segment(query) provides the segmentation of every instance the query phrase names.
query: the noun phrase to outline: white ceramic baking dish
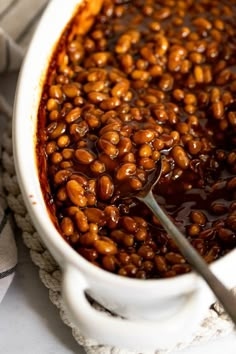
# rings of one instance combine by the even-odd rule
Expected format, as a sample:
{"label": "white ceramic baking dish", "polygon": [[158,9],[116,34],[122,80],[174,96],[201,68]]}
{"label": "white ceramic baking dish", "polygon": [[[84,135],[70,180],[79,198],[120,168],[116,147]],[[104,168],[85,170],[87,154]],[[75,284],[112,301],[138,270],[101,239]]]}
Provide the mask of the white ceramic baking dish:
{"label": "white ceramic baking dish", "polygon": [[[24,200],[33,222],[43,241],[57,261],[62,269],[63,277],[62,289],[64,300],[72,320],[87,335],[102,343],[139,350],[152,350],[156,348],[168,348],[192,334],[206,314],[210,304],[214,299],[212,294],[204,283],[193,273],[169,279],[153,280],[139,280],[121,277],[107,272],[94,266],[79,255],[65,242],[54,226],[49,216],[40,187],[36,162],[36,152],[35,148],[37,116],[42,87],[52,53],[63,30],[81,1],[75,0],[52,0],[45,12],[30,45],[21,70],[16,93],[13,130],[14,154],[17,175]],[[230,287],[236,284],[234,271],[236,264],[235,250],[210,266],[226,286]],[[86,293],[110,310],[124,318],[109,316],[94,309],[87,300]],[[89,0],[89,6],[93,5],[99,6],[100,0]]]}

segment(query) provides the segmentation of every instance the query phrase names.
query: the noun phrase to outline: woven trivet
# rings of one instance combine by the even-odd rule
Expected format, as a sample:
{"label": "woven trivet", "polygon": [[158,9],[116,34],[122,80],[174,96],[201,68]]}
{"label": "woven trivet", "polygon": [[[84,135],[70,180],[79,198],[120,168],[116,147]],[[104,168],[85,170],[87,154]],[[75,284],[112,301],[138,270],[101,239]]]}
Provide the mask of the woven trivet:
{"label": "woven trivet", "polygon": [[[82,346],[88,354],[134,354],[136,353],[115,347],[106,346],[82,335],[79,328],[75,327],[70,321],[64,306],[61,294],[61,270],[41,241],[32,223],[25,207],[17,181],[14,166],[12,149],[11,126],[10,122],[3,136],[1,143],[2,147],[2,156],[3,174],[0,178],[0,184],[2,184],[5,191],[6,199],[9,207],[12,211],[15,221],[18,227],[22,232],[23,241],[30,251],[30,255],[33,262],[39,269],[39,275],[42,282],[49,289],[49,297],[52,302],[59,310],[62,321],[72,329],[72,333],[76,341]],[[163,351],[159,349],[157,344],[157,350],[153,354],[168,353],[192,346],[201,343],[207,342],[216,338],[228,335],[233,331],[233,324],[228,318],[223,309],[218,303],[215,303],[208,312],[206,317],[193,336],[184,342],[179,344],[173,348]],[[95,303],[92,304],[98,311],[105,311],[109,316],[109,312]]]}

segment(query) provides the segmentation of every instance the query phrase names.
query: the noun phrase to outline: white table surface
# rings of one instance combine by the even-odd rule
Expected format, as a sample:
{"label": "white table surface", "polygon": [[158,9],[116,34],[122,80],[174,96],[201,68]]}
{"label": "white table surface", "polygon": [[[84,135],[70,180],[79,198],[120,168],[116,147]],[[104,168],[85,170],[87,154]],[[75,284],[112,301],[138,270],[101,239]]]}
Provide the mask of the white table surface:
{"label": "white table surface", "polygon": [[[16,231],[19,259],[16,274],[12,284],[7,294],[0,305],[0,354],[69,354],[73,353],[80,354],[84,353],[83,349],[76,343],[72,336],[70,329],[62,323],[58,311],[50,301],[48,297],[48,291],[40,281],[37,268],[30,259],[28,250],[22,243],[20,233]],[[178,354],[236,354],[236,335],[231,335],[225,338],[213,341],[205,345],[200,345],[196,347],[179,352]],[[9,101],[12,102],[14,93],[16,75],[10,75],[10,77],[0,78],[0,91],[4,92]],[[2,122],[0,125],[0,132],[2,129]]]}

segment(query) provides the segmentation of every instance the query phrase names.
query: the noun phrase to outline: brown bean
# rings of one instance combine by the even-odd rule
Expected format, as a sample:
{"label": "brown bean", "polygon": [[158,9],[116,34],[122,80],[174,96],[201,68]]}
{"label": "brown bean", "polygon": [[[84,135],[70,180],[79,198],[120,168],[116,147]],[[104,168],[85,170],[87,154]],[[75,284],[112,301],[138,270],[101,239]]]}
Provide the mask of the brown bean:
{"label": "brown bean", "polygon": [[116,258],[114,256],[110,255],[105,255],[102,259],[102,264],[105,269],[111,272],[114,272],[116,268]]}
{"label": "brown bean", "polygon": [[99,154],[99,161],[105,165],[106,171],[114,171],[118,166],[118,162],[114,159],[111,158],[111,157],[104,153],[100,153],[102,154]]}
{"label": "brown bean", "polygon": [[155,55],[151,49],[146,46],[145,46],[143,47],[142,47],[140,51],[140,55],[145,59],[151,64],[157,64],[157,59]]}
{"label": "brown bean", "polygon": [[174,84],[174,80],[173,77],[169,74],[163,74],[159,82],[159,85],[160,89],[166,92],[167,90],[167,92],[172,90]]}
{"label": "brown bean", "polygon": [[64,160],[69,160],[73,158],[74,154],[74,149],[66,148],[62,150],[62,155]]}
{"label": "brown bean", "polygon": [[201,17],[197,17],[199,18],[194,19],[192,22],[193,25],[197,27],[201,27],[206,30],[210,30],[212,27],[212,26],[211,22],[206,19],[207,18]]}
{"label": "brown bean", "polygon": [[74,218],[75,218],[75,222],[79,231],[84,232],[88,231],[89,227],[87,218],[83,211],[82,212],[79,208],[75,213]]}
{"label": "brown bean", "polygon": [[174,270],[170,270],[166,272],[163,274],[164,279],[165,278],[169,278],[174,277],[176,276],[176,272]]}
{"label": "brown bean", "polygon": [[229,210],[230,212],[234,212],[236,209],[236,201],[233,201],[230,205]]}
{"label": "brown bean", "polygon": [[92,54],[90,58],[98,67],[104,67],[107,63],[110,57],[110,53],[109,52],[105,52],[101,51],[102,52],[97,52]]}
{"label": "brown bean", "polygon": [[105,86],[105,82],[100,80],[101,81],[91,82],[90,82],[84,85],[83,88],[86,93],[93,92],[99,92],[103,90]]}
{"label": "brown bean", "polygon": [[144,170],[151,170],[155,168],[155,161],[151,158],[145,157],[143,157],[139,159],[139,166],[142,166]]}
{"label": "brown bean", "polygon": [[121,251],[118,255],[119,261],[120,261],[122,265],[126,265],[126,264],[130,263],[130,255],[123,251]]}
{"label": "brown bean", "polygon": [[55,141],[51,141],[47,143],[46,147],[45,151],[46,149],[46,153],[47,155],[51,155],[52,154],[58,150],[58,147]]}
{"label": "brown bean", "polygon": [[95,160],[95,156],[92,152],[85,149],[77,149],[75,152],[75,157],[78,161],[79,163],[87,165],[88,164],[89,164]]}
{"label": "brown bean", "polygon": [[142,70],[133,70],[131,74],[132,79],[135,80],[141,80],[145,81],[148,80],[150,75],[148,71]]}
{"label": "brown bean", "polygon": [[49,94],[51,98],[59,99],[62,98],[62,91],[60,87],[60,85],[54,85],[50,86],[49,90]]}
{"label": "brown bean", "polygon": [[134,174],[135,174],[136,170],[136,165],[133,163],[125,163],[119,167],[116,173],[116,179],[120,181],[124,180],[125,179]]}
{"label": "brown bean", "polygon": [[121,162],[124,163],[128,162],[129,163],[134,163],[136,162],[135,157],[135,155],[133,153],[129,152],[130,153],[125,153],[122,157],[122,158]]}
{"label": "brown bean", "polygon": [[87,199],[84,195],[84,190],[82,186],[76,181],[75,180],[71,180],[67,182],[66,186],[66,190],[69,198],[74,205],[81,207],[85,207],[87,203]]}
{"label": "brown bean", "polygon": [[219,228],[218,233],[219,238],[223,241],[228,243],[229,242],[235,242],[236,238],[236,234],[232,230],[225,228]]}
{"label": "brown bean", "polygon": [[80,95],[80,90],[79,88],[76,84],[72,83],[71,84],[67,84],[62,86],[62,89],[65,95],[69,98],[73,98]]}
{"label": "brown bean", "polygon": [[130,234],[124,234],[124,237],[122,239],[122,244],[126,247],[132,247],[134,243],[134,236]]}
{"label": "brown bean", "polygon": [[152,154],[152,149],[150,145],[148,144],[144,144],[140,146],[139,151],[139,156],[142,157],[150,157]]}
{"label": "brown bean", "polygon": [[153,250],[150,246],[146,245],[142,245],[138,250],[138,255],[144,258],[145,259],[149,260],[154,258],[155,254]]}
{"label": "brown bean", "polygon": [[59,137],[65,133],[66,129],[66,125],[65,123],[60,121],[61,122],[54,122],[50,124],[47,128],[48,134],[50,138],[51,139],[55,139]]}
{"label": "brown bean", "polygon": [[197,83],[203,83],[204,81],[204,73],[202,67],[200,65],[196,65],[194,68],[194,76]]}
{"label": "brown bean", "polygon": [[228,155],[227,159],[227,163],[230,165],[234,165],[236,162],[236,152],[230,152]]}
{"label": "brown bean", "polygon": [[106,168],[104,163],[103,163],[98,160],[94,160],[90,165],[90,168],[92,172],[96,174],[100,174],[104,172],[105,172]]}
{"label": "brown bean", "polygon": [[136,266],[140,268],[142,264],[142,258],[138,255],[135,253],[134,253],[130,255],[130,262]]}
{"label": "brown bean", "polygon": [[99,197],[103,200],[109,200],[112,196],[114,192],[114,186],[111,177],[107,175],[102,175],[98,180],[98,193]]}
{"label": "brown bean", "polygon": [[87,122],[83,121],[82,121],[77,124],[78,123],[74,123],[70,125],[69,132],[74,140],[77,141],[81,139],[81,138],[85,136],[89,129]]}
{"label": "brown bean", "polygon": [[63,186],[64,187],[60,187],[57,192],[56,195],[58,201],[65,202],[68,198],[66,190],[67,189]]}
{"label": "brown bean", "polygon": [[95,179],[91,179],[87,182],[86,187],[87,192],[93,193],[94,194],[96,193],[97,185],[97,180]]}
{"label": "brown bean", "polygon": [[156,255],[154,259],[155,265],[157,269],[160,273],[167,272],[168,268],[165,258],[165,257],[157,255]]}
{"label": "brown bean", "polygon": [[198,140],[189,140],[187,144],[189,152],[191,155],[195,155],[200,153],[202,146],[201,142]]}
{"label": "brown bean", "polygon": [[58,152],[55,152],[51,154],[50,159],[52,163],[56,165],[56,164],[60,164],[61,163],[63,159],[62,154]]}
{"label": "brown bean", "polygon": [[151,142],[154,138],[155,135],[153,131],[148,129],[146,130],[140,130],[133,134],[133,141],[137,144],[142,144],[140,145]]}
{"label": "brown bean", "polygon": [[157,34],[155,37],[156,43],[155,50],[155,54],[158,56],[163,56],[167,51],[169,47],[169,43],[166,37],[161,34]]}
{"label": "brown bean", "polygon": [[186,262],[184,258],[180,254],[173,252],[169,252],[165,254],[165,259],[171,264],[181,264]]}
{"label": "brown bean", "polygon": [[100,119],[94,115],[89,115],[89,114],[85,116],[85,119],[89,127],[93,129],[98,128],[100,125]]}
{"label": "brown bean", "polygon": [[131,37],[129,35],[125,34],[123,34],[123,35],[119,37],[117,44],[115,48],[116,53],[118,54],[122,54],[127,53],[131,46]]}
{"label": "brown bean", "polygon": [[112,88],[111,92],[114,97],[121,97],[125,95],[129,89],[130,87],[130,82],[127,80],[123,80],[119,82]]}
{"label": "brown bean", "polygon": [[121,103],[120,99],[117,97],[113,97],[102,101],[100,105],[101,109],[106,110],[111,110],[119,106]]}
{"label": "brown bean", "polygon": [[201,230],[201,226],[200,228],[199,224],[191,224],[191,225],[187,227],[187,231],[189,236],[193,237],[197,237],[199,234]]}
{"label": "brown bean", "polygon": [[189,265],[185,264],[176,264],[174,265],[173,265],[171,269],[177,274],[185,274],[191,271],[191,267]]}
{"label": "brown bean", "polygon": [[214,117],[216,119],[222,119],[224,115],[224,106],[222,102],[223,101],[217,101],[219,102],[214,102],[212,105],[213,118]]}
{"label": "brown bean", "polygon": [[86,191],[94,194],[96,193],[97,185],[97,180],[95,179],[90,179],[87,183],[86,187]]}
{"label": "brown bean", "polygon": [[132,233],[136,231],[137,229],[137,224],[133,218],[128,216],[124,216],[121,220],[122,220],[122,224],[125,229],[129,232]]}
{"label": "brown bean", "polygon": [[90,206],[95,206],[97,204],[97,200],[96,195],[89,192],[86,192],[87,204],[87,206],[92,207]]}
{"label": "brown bean", "polygon": [[213,229],[209,228],[211,229],[207,229],[201,232],[200,231],[199,238],[202,239],[207,240],[211,240],[215,238],[215,230],[212,228]]}
{"label": "brown bean", "polygon": [[107,140],[102,138],[100,138],[98,142],[99,147],[103,150],[105,154],[112,158],[114,158],[118,155],[119,151],[114,144],[113,144]]}
{"label": "brown bean", "polygon": [[67,147],[70,143],[70,139],[68,135],[62,135],[57,139],[57,143],[58,147],[63,148]]}
{"label": "brown bean", "polygon": [[56,99],[52,98],[51,98],[47,101],[47,105],[46,106],[48,111],[50,112],[56,110],[57,112],[58,108],[58,101]]}
{"label": "brown bean", "polygon": [[92,91],[88,93],[88,97],[89,101],[95,104],[97,104],[103,101],[108,99],[110,97],[105,93]]}
{"label": "brown bean", "polygon": [[146,271],[144,272],[150,273],[152,272],[154,268],[154,264],[153,261],[147,260],[145,260],[142,264],[142,268]]}
{"label": "brown bean", "polygon": [[[80,174],[71,174],[70,178],[71,180],[75,180],[84,188],[88,186],[88,181],[86,177]],[[90,181],[89,182],[90,184]]]}
{"label": "brown bean", "polygon": [[116,229],[112,231],[110,235],[112,238],[113,239],[117,242],[120,243],[122,243],[122,241],[124,238],[126,234],[124,230],[120,229]]}
{"label": "brown bean", "polygon": [[101,226],[105,224],[105,215],[103,211],[97,208],[86,208],[84,211],[85,214],[87,218],[90,223],[96,223],[96,224]]}
{"label": "brown bean", "polygon": [[82,234],[79,239],[79,242],[82,246],[87,247],[92,247],[94,245],[95,241],[96,241],[100,238],[99,237],[97,233],[87,232],[83,234]]}
{"label": "brown bean", "polygon": [[222,70],[217,76],[215,81],[217,85],[223,85],[227,84],[230,80],[231,76],[231,71],[228,69],[224,69],[226,70]]}
{"label": "brown bean", "polygon": [[97,259],[98,255],[97,251],[95,249],[87,248],[79,248],[78,251],[81,255],[87,259],[88,261],[93,262]]}
{"label": "brown bean", "polygon": [[106,140],[115,145],[117,145],[119,143],[120,139],[120,135],[115,131],[109,131],[105,133],[104,133],[101,138]]}
{"label": "brown bean", "polygon": [[99,68],[94,68],[90,69],[87,76],[87,80],[90,82],[95,82],[101,80],[103,81],[106,80],[107,74],[106,70]]}
{"label": "brown bean", "polygon": [[71,217],[75,216],[76,213],[78,213],[76,212],[80,210],[80,208],[75,206],[71,206],[65,209],[66,216],[67,215],[69,215]]}
{"label": "brown bean", "polygon": [[64,235],[68,237],[69,236],[73,235],[74,231],[74,224],[70,217],[64,217],[61,222],[60,226]]}
{"label": "brown bean", "polygon": [[207,221],[206,217],[203,212],[197,211],[193,211],[190,213],[190,217],[192,221],[193,222],[197,224],[202,225],[202,226],[205,225],[206,221]]}
{"label": "brown bean", "polygon": [[228,120],[230,124],[234,127],[236,126],[236,112],[229,112],[228,115]]}
{"label": "brown bean", "polygon": [[54,175],[54,183],[57,185],[65,183],[69,178],[72,174],[72,172],[67,170],[62,170],[64,169],[60,170]]}
{"label": "brown bean", "polygon": [[65,121],[69,124],[74,122],[78,119],[80,118],[81,114],[81,108],[79,107],[77,107],[71,110],[70,111],[65,117]]}
{"label": "brown bean", "polygon": [[119,209],[117,207],[110,205],[112,206],[106,206],[106,208],[104,210],[106,220],[108,228],[111,229],[115,229],[117,226],[120,218]]}
{"label": "brown bean", "polygon": [[217,202],[212,202],[210,207],[212,212],[217,215],[222,215],[226,213],[228,209],[223,203]]}
{"label": "brown bean", "polygon": [[217,259],[220,251],[220,247],[218,245],[214,245],[208,252],[204,257],[205,261],[208,263],[210,263],[216,259]]}
{"label": "brown bean", "polygon": [[163,149],[165,144],[164,145],[164,141],[160,139],[155,139],[153,143],[153,147],[156,148],[154,149],[159,151]]}
{"label": "brown bean", "polygon": [[128,272],[126,271],[124,267],[123,267],[119,269],[118,274],[118,275],[123,276],[128,276]]}
{"label": "brown bean", "polygon": [[204,81],[205,84],[208,84],[212,82],[213,81],[212,72],[211,66],[207,65],[203,67]]}
{"label": "brown bean", "polygon": [[121,156],[131,151],[132,147],[132,143],[130,139],[127,137],[121,137],[119,142],[117,146],[117,147],[119,151],[119,156]]}
{"label": "brown bean", "polygon": [[138,269],[135,265],[131,264],[127,264],[129,265],[124,266],[124,268],[121,268],[120,271],[123,269],[123,273],[125,274],[125,272],[128,276],[133,277],[135,277],[138,270]]}
{"label": "brown bean", "polygon": [[82,107],[84,105],[85,101],[83,97],[79,96],[78,96],[74,98],[73,102],[75,106]]}
{"label": "brown bean", "polygon": [[176,163],[179,167],[183,169],[187,169],[189,166],[190,161],[186,153],[182,147],[178,145],[177,145],[175,146],[174,146],[171,152],[172,155]]}
{"label": "brown bean", "polygon": [[103,255],[109,255],[111,256],[116,254],[117,252],[117,247],[112,243],[101,240],[97,240],[96,242],[95,240],[94,246],[98,253],[102,254]]}
{"label": "brown bean", "polygon": [[148,235],[148,233],[146,229],[147,228],[142,227],[138,227],[140,228],[136,231],[135,235],[135,239],[138,241],[145,241]]}
{"label": "brown bean", "polygon": [[226,220],[226,222],[227,226],[235,232],[236,230],[236,216],[233,214],[232,214],[228,216]]}
{"label": "brown bean", "polygon": [[232,190],[236,190],[236,177],[234,177],[230,179],[227,183],[227,189],[231,191]]}

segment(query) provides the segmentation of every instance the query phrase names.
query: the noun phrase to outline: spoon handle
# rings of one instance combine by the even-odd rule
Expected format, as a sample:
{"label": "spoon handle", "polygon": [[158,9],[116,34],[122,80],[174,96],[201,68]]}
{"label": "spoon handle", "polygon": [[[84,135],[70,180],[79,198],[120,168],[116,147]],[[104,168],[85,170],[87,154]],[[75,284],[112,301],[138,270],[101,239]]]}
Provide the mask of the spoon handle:
{"label": "spoon handle", "polygon": [[153,195],[152,191],[149,191],[145,197],[140,198],[141,201],[145,203],[159,220],[164,228],[176,243],[184,257],[188,260],[189,263],[196,272],[203,277],[206,282],[223,306],[225,310],[231,318],[235,325],[236,323],[236,298],[219,280],[212,272],[203,258],[199,254],[186,238],[174,224],[170,219],[168,215],[163,210],[157,202]]}

